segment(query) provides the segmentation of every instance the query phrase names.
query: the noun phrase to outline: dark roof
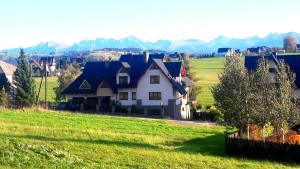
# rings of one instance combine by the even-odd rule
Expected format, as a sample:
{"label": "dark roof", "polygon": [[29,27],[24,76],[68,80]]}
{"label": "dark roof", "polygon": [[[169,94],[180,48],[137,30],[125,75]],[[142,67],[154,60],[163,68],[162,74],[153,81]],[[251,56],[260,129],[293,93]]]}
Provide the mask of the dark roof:
{"label": "dark roof", "polygon": [[297,44],[297,48],[299,49],[300,48],[300,44]]}
{"label": "dark roof", "polygon": [[253,53],[259,53],[260,52],[260,48],[258,47],[254,47],[250,48],[247,48],[247,51]]}
{"label": "dark roof", "polygon": [[219,48],[218,51],[218,53],[226,53],[232,50],[231,48]]}
{"label": "dark roof", "polygon": [[[139,58],[143,58],[142,55],[133,55],[129,56],[125,55],[118,61],[94,62],[87,62],[84,69],[82,74],[71,84],[63,91],[63,94],[67,94],[86,93],[88,94],[95,93],[99,84],[103,81],[106,81],[111,88],[116,93],[118,88],[133,88],[137,87],[137,84],[139,80],[152,63],[155,62],[162,71],[167,77],[175,88],[182,94],[185,94],[186,92],[183,86],[179,83],[174,80],[173,77],[178,77],[180,73],[181,66],[181,62],[164,62],[160,59],[154,59],[150,62],[145,63]],[[116,84],[116,76],[118,72],[122,67],[129,74],[130,78],[130,84]],[[85,79],[90,85],[92,89],[78,89]],[[152,59],[153,58],[157,56],[160,58],[161,55],[153,55]],[[126,59],[129,59],[130,62],[125,62]]]}
{"label": "dark roof", "polygon": [[178,77],[181,71],[182,66],[182,62],[164,62],[165,66],[168,70],[170,73],[172,77]]}
{"label": "dark roof", "polygon": [[[292,72],[295,73],[296,76],[295,83],[298,89],[299,87],[300,89],[300,55],[279,55],[277,56],[273,55],[264,56],[266,57],[266,59],[272,60],[276,63],[278,63],[279,60],[284,60],[289,66]],[[257,63],[259,59],[261,56],[246,56],[245,59],[245,65],[248,70],[255,70],[257,65]]]}
{"label": "dark roof", "polygon": [[[138,63],[142,63],[146,62],[144,60],[144,56],[143,54],[135,55],[128,53],[130,54],[122,55],[121,54],[119,61],[124,62],[126,62],[130,64],[132,63],[134,64]],[[149,54],[148,62],[152,62],[154,58],[155,59],[159,59],[163,60],[165,58],[165,54]]]}
{"label": "dark roof", "polygon": [[[115,76],[116,78],[117,71],[122,67],[121,62],[115,61],[110,62],[106,61],[108,62],[87,62],[84,69],[82,74],[72,83],[61,93],[65,94],[86,93],[88,94],[95,93],[99,84],[103,81],[106,81],[111,88],[112,88],[113,92],[117,92],[116,83]],[[92,89],[79,89],[80,85],[82,84],[85,79],[90,85]]]}

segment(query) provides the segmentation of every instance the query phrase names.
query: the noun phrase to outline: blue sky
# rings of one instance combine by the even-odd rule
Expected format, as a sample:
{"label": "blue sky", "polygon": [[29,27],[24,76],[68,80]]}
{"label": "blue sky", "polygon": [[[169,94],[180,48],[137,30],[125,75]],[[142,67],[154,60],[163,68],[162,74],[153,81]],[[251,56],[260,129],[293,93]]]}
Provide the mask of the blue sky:
{"label": "blue sky", "polygon": [[255,35],[264,36],[271,32],[278,33],[293,31],[300,32],[300,23],[299,12],[300,0],[0,0],[0,49],[15,47],[24,47],[36,44],[43,41],[52,41],[69,44],[85,39],[93,39],[97,37],[112,38],[120,39],[132,35],[147,41],[155,41],[159,39],[169,39],[169,40],[193,38],[209,41],[220,35],[224,35],[230,38],[241,38]]}

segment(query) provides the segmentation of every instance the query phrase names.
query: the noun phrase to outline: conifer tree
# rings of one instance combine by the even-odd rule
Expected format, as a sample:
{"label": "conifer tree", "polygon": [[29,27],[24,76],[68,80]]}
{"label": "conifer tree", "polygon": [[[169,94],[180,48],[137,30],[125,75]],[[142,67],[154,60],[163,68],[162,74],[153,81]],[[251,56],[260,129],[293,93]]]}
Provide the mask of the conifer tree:
{"label": "conifer tree", "polygon": [[20,50],[20,51],[18,63],[17,68],[14,74],[14,79],[15,77],[14,84],[16,87],[16,92],[14,98],[16,102],[17,106],[24,107],[32,106],[35,100],[35,85],[34,80],[32,77],[32,71],[31,66],[26,57],[25,53],[23,49]]}
{"label": "conifer tree", "polygon": [[2,107],[6,107],[4,108],[8,107],[9,103],[9,97],[7,92],[5,88],[3,87],[0,91],[0,106]]}

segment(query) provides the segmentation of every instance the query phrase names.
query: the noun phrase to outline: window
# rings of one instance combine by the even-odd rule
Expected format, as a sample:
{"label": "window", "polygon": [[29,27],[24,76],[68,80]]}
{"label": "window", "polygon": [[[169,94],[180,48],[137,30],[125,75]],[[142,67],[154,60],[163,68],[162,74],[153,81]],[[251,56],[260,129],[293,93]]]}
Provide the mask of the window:
{"label": "window", "polygon": [[159,84],[160,82],[160,77],[157,75],[152,75],[154,76],[150,76],[150,84]]}
{"label": "window", "polygon": [[101,84],[101,88],[110,88],[106,81],[103,81],[102,86]]}
{"label": "window", "polygon": [[119,99],[122,100],[128,100],[128,92],[120,92],[119,95]]}
{"label": "window", "polygon": [[119,76],[119,84],[128,84],[128,76]]}
{"label": "window", "polygon": [[132,92],[132,100],[136,100],[136,92]]}
{"label": "window", "polygon": [[84,80],[82,84],[81,84],[79,88],[82,89],[91,89],[91,87],[89,83],[85,80]]}
{"label": "window", "polygon": [[149,92],[149,100],[161,100],[161,92]]}

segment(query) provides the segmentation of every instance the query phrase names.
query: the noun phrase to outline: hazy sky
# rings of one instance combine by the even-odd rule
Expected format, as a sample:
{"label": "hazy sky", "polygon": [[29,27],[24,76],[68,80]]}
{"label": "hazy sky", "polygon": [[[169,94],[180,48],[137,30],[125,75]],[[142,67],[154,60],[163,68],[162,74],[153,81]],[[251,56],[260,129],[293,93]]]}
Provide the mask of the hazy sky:
{"label": "hazy sky", "polygon": [[194,38],[209,41],[222,34],[230,38],[234,37],[239,38],[255,35],[264,36],[271,32],[278,33],[293,31],[300,32],[300,0],[0,0],[0,49],[15,47],[24,47],[36,44],[43,41],[52,41],[69,44],[85,39],[93,39],[97,37],[112,38],[120,39],[132,35],[147,41],[154,41],[160,39],[171,39],[169,40]]}

